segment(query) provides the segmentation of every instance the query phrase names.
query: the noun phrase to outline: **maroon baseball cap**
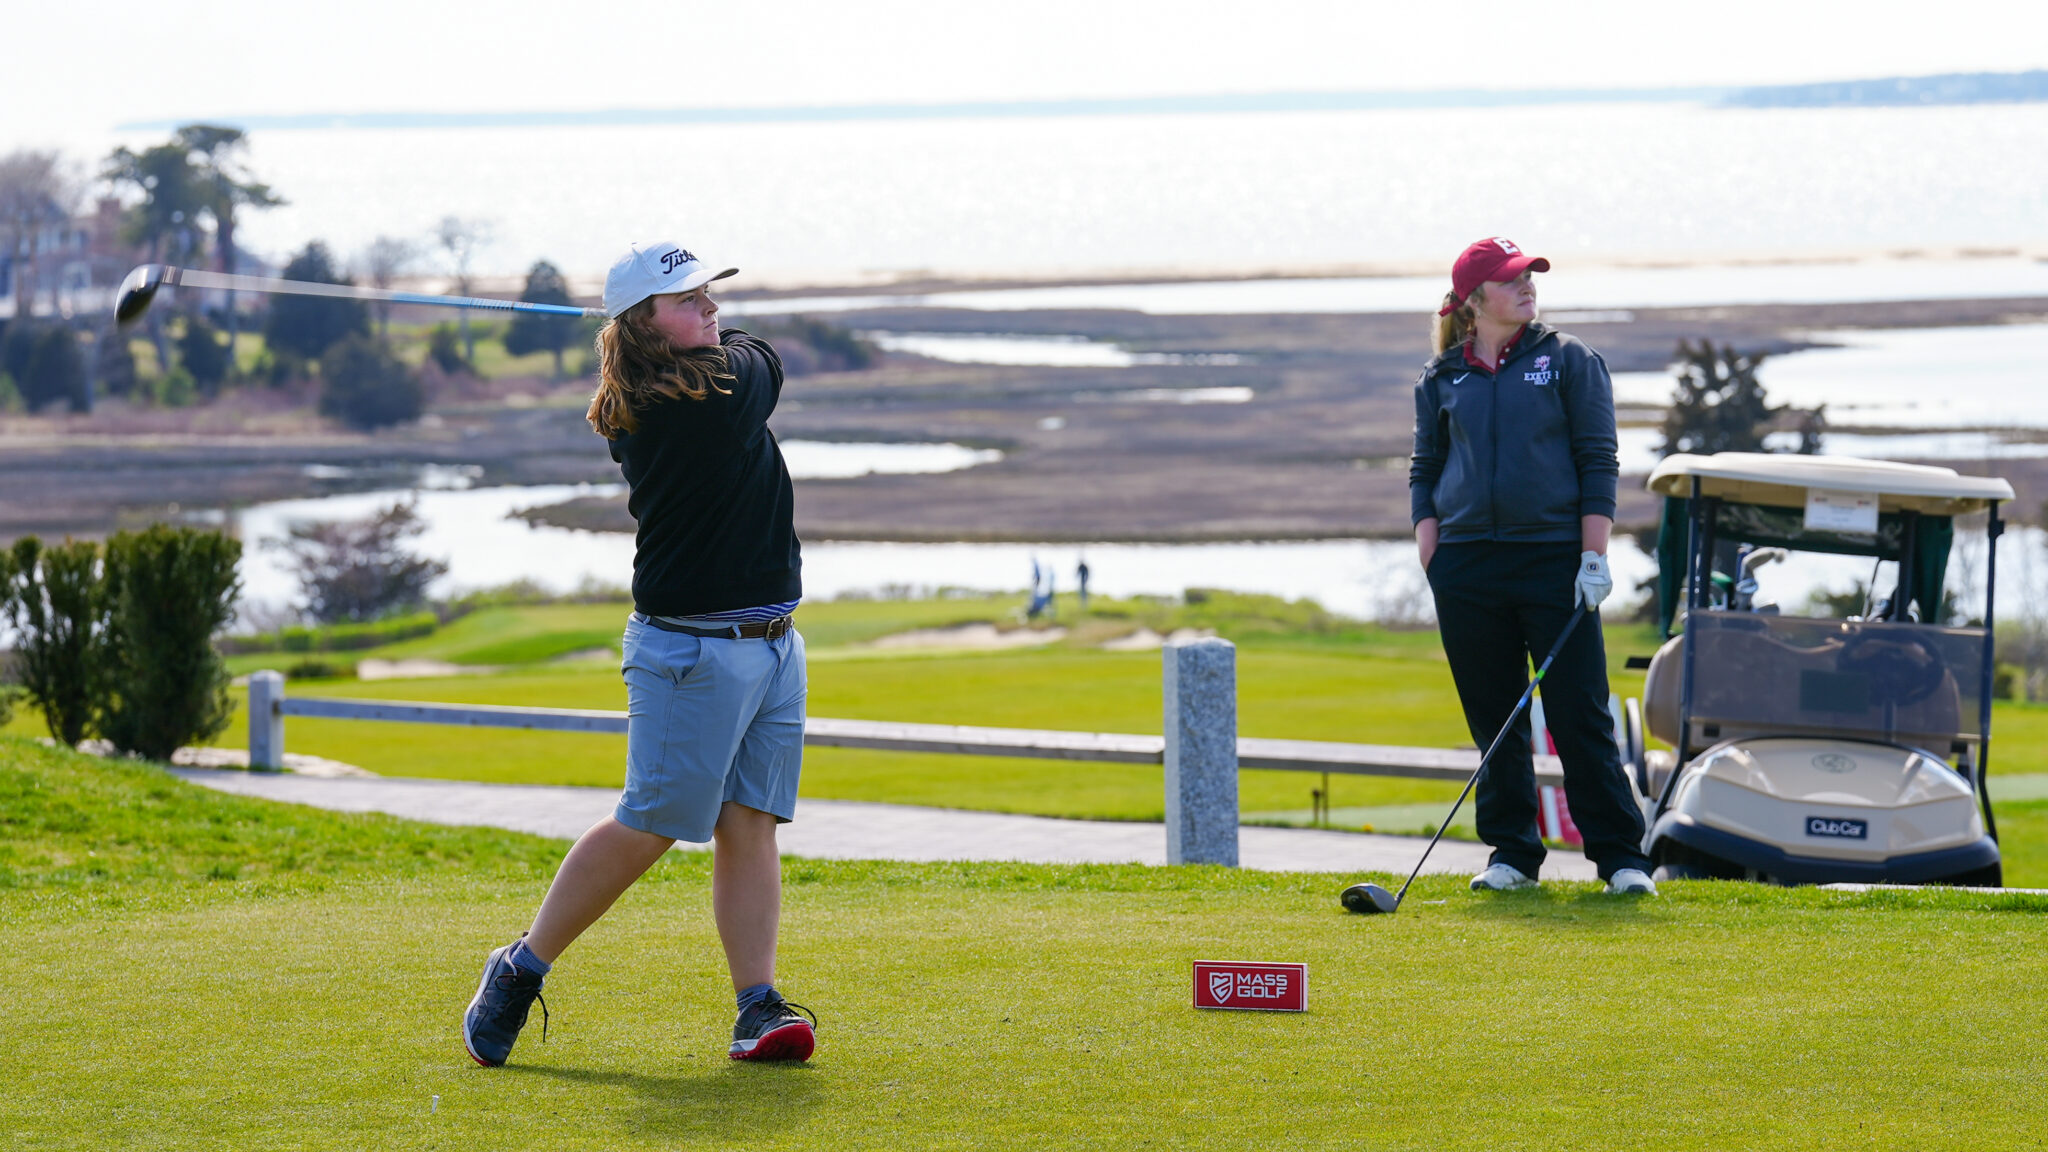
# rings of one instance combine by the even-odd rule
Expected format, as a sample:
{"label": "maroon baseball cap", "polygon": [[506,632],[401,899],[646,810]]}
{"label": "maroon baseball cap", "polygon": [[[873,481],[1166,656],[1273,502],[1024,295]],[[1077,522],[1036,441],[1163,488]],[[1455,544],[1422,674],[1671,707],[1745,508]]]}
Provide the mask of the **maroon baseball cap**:
{"label": "maroon baseball cap", "polygon": [[1447,315],[1483,283],[1513,280],[1527,270],[1546,272],[1551,269],[1547,258],[1525,256],[1513,242],[1501,237],[1493,237],[1471,244],[1458,258],[1453,267],[1453,293],[1456,301],[1445,303],[1437,315]]}

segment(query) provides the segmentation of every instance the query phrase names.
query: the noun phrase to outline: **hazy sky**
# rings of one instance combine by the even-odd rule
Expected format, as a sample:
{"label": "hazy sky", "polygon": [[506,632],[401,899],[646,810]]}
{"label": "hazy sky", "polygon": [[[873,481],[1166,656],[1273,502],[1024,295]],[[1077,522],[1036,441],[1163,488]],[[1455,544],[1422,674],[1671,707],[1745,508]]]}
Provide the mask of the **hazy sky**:
{"label": "hazy sky", "polygon": [[1904,74],[2048,67],[2048,44],[2034,0],[1728,0],[1707,6],[1624,2],[1457,2],[1046,0],[1025,4],[891,0],[756,0],[724,5],[666,2],[440,4],[429,0],[357,0],[349,4],[295,5],[270,0],[102,1],[27,0],[10,6],[0,87],[0,149],[94,139],[119,122],[326,111],[456,111],[981,100],[1299,90],[1598,87],[1772,83]]}

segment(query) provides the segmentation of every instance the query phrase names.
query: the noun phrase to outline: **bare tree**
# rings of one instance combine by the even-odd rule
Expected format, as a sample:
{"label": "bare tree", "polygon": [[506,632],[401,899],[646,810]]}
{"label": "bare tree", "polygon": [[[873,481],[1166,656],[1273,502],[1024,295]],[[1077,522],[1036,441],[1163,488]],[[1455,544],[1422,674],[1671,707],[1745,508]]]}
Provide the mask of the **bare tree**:
{"label": "bare tree", "polygon": [[[488,221],[451,216],[445,217],[436,225],[433,236],[452,269],[457,295],[472,295],[471,278],[472,261],[476,252],[490,243],[492,230]],[[459,317],[461,333],[465,349],[465,358],[473,365],[475,361],[474,342],[467,310],[462,310]]]}
{"label": "bare tree", "polygon": [[446,562],[419,557],[410,550],[409,542],[427,528],[412,502],[388,506],[365,518],[349,521],[294,523],[288,528],[289,538],[274,545],[288,552],[307,601],[307,612],[321,623],[368,620],[424,602],[429,585],[447,571]]}
{"label": "bare tree", "polygon": [[[19,316],[33,314],[36,294],[42,287],[40,237],[51,228],[62,228],[74,216],[82,191],[82,181],[57,151],[18,150],[0,158],[0,251],[13,256],[16,277],[15,294]],[[51,289],[53,306],[56,289]]]}
{"label": "bare tree", "polygon": [[[379,234],[359,255],[356,262],[359,276],[370,285],[381,290],[389,290],[398,278],[410,270],[419,257],[419,247],[414,241]],[[389,302],[379,302],[375,306],[380,341],[388,337]]]}

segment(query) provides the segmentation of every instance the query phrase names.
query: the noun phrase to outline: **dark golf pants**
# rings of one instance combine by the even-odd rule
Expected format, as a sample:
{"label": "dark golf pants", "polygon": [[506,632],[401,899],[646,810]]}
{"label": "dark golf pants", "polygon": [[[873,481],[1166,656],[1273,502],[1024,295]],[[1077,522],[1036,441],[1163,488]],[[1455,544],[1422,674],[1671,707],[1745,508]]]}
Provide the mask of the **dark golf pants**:
{"label": "dark golf pants", "polygon": [[[1581,549],[1577,542],[1529,543],[1472,542],[1440,545],[1426,571],[1434,596],[1440,634],[1472,738],[1482,752],[1498,736],[1533,672],[1574,612],[1574,585]],[[1566,799],[1589,856],[1603,879],[1624,868],[1650,869],[1641,849],[1645,824],[1623,773],[1613,731],[1603,638],[1597,614],[1580,622],[1540,686],[1546,720],[1564,768]],[[1492,858],[1535,878],[1546,855],[1537,827],[1538,800],[1532,761],[1530,713],[1524,709],[1486,769],[1476,788],[1476,826],[1481,839],[1494,848]]]}

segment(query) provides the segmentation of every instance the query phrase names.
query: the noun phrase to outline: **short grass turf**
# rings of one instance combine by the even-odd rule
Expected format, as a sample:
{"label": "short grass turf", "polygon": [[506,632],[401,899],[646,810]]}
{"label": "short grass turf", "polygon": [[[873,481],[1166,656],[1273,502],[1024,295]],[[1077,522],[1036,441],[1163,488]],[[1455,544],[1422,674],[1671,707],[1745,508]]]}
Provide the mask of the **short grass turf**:
{"label": "short grass turf", "polygon": [[[478,1069],[461,1051],[458,1023],[484,953],[525,924],[564,845],[527,836],[321,812],[208,793],[142,765],[113,764],[0,739],[0,912],[9,926],[0,1128],[13,1148],[985,1148],[1500,1147],[1987,1148],[2032,1146],[2048,1121],[2040,1045],[2048,1004],[2036,995],[2048,900],[1923,892],[1854,895],[1727,884],[1670,884],[1660,900],[1610,900],[1583,884],[1482,899],[1450,879],[1425,880],[1395,917],[1352,917],[1337,909],[1338,877],[1181,868],[786,862],[782,986],[821,1015],[820,1051],[807,1067],[750,1067],[724,1059],[731,1001],[709,915],[705,856],[673,853],[562,961],[549,985],[549,1038],[533,1022],[506,1069]],[[1311,965],[1310,1010],[1302,1016],[1200,1012],[1189,1007],[1192,960],[1287,959]]]}

